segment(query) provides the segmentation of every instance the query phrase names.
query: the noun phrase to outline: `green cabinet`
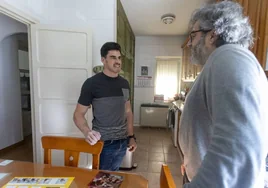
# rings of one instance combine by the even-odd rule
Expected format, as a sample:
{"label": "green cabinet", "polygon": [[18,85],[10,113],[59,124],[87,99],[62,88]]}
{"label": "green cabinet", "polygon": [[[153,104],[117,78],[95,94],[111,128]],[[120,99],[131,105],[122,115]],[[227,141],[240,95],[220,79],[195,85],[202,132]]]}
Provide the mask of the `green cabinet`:
{"label": "green cabinet", "polygon": [[127,79],[130,85],[130,100],[132,105],[132,109],[133,111],[134,89],[134,72],[135,68],[134,64],[135,54],[135,36],[128,21],[128,20],[120,0],[117,0],[117,41],[120,45],[121,46],[122,60],[122,74],[119,75],[123,76],[126,80]]}
{"label": "green cabinet", "polygon": [[117,42],[120,44],[122,53],[124,56],[126,51],[125,48],[125,31],[126,25],[125,20],[123,16],[123,13],[119,10],[117,10]]}

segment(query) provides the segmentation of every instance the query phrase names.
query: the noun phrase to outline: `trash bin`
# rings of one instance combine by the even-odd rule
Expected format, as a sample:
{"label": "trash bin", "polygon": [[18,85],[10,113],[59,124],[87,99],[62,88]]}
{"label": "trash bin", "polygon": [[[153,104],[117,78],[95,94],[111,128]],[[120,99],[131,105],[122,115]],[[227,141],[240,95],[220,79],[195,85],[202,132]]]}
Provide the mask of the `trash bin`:
{"label": "trash bin", "polygon": [[122,163],[119,169],[122,170],[131,170],[137,167],[137,164],[135,163],[133,163],[133,153],[135,152],[131,152],[130,153],[129,148],[127,148],[126,154],[123,159]]}

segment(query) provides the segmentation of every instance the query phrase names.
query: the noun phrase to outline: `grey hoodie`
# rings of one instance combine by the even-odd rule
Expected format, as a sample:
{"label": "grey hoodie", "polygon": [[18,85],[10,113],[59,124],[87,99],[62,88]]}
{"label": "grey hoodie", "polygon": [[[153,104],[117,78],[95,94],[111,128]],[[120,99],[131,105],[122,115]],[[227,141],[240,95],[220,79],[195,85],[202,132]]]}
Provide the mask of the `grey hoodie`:
{"label": "grey hoodie", "polygon": [[238,45],[228,44],[220,47],[213,51],[200,74],[194,84],[186,99],[180,123],[180,129],[179,138],[180,146],[184,155],[184,163],[188,177],[192,182],[183,186],[185,188],[264,188],[265,159],[268,151],[267,143],[268,133],[268,86],[267,79],[263,70],[256,58],[250,51]]}

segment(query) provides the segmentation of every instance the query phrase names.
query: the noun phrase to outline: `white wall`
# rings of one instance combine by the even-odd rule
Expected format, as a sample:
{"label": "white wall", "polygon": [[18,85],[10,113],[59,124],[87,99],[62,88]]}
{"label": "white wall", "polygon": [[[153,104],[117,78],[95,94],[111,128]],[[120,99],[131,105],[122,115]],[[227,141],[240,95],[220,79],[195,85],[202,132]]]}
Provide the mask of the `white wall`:
{"label": "white wall", "polygon": [[27,26],[18,22],[17,21],[6,16],[0,13],[0,22],[1,26],[0,35],[0,41],[1,41],[6,37],[12,35],[16,33],[27,33]]}
{"label": "white wall", "polygon": [[47,1],[47,6],[43,16],[46,17],[44,23],[55,24],[61,24],[72,25],[76,24],[78,25],[82,25],[86,27],[90,27],[93,31],[93,66],[100,65],[102,64],[100,54],[100,49],[103,44],[108,41],[115,41],[115,32],[116,4],[116,0],[81,0],[77,1],[69,0],[58,0],[56,1]]}
{"label": "white wall", "polygon": [[[140,66],[144,65],[149,67],[149,76],[153,76],[154,80],[154,76],[156,64],[155,56],[182,56],[182,52],[181,45],[185,42],[186,36],[136,36],[135,56],[135,85],[137,82],[136,77],[140,75]],[[142,88],[135,86],[134,93],[134,123],[139,125],[140,119],[140,105],[143,103],[149,103],[153,102],[154,91],[154,87]]]}
{"label": "white wall", "polygon": [[100,53],[100,49],[103,44],[108,41],[116,41],[116,0],[81,0],[77,1],[71,0],[58,0],[54,1],[38,0],[3,0],[7,3],[15,7],[20,10],[29,14],[35,18],[39,19],[40,23],[47,24],[52,24],[74,26],[74,27],[78,26],[87,27],[91,28],[93,32],[93,66],[102,65],[101,60]]}
{"label": "white wall", "polygon": [[[49,0],[0,0],[0,5],[2,1],[3,2],[10,6],[23,12],[38,20],[42,24],[47,24],[51,25],[55,24],[58,26],[62,25],[64,26],[68,26],[71,28],[82,27],[89,28],[92,32],[93,36],[93,40],[92,49],[93,49],[92,66],[101,65],[100,49],[102,45],[106,42],[111,41],[116,41],[116,0],[81,0],[77,1],[69,0],[55,0],[57,1]],[[89,156],[89,161],[91,160]],[[37,148],[38,150],[41,148]]]}
{"label": "white wall", "polygon": [[18,51],[17,36],[9,36],[16,33],[27,32],[27,27],[24,25],[16,21],[5,16],[0,14],[0,24],[1,28],[0,33],[0,149],[7,147],[20,141],[23,139],[22,130],[21,108],[20,87],[20,81],[18,69]]}
{"label": "white wall", "polygon": [[18,67],[18,60],[17,62],[18,54],[18,49],[17,40],[16,36],[9,36],[2,41],[0,45],[0,71],[1,69],[0,78],[1,82],[0,103],[0,115],[0,149],[2,149],[23,140],[22,127],[21,105],[20,92],[20,81]]}
{"label": "white wall", "polygon": [[11,6],[19,11],[31,16],[32,17],[38,20],[42,20],[43,19],[42,16],[44,9],[46,5],[46,0],[0,0],[0,4],[5,7],[8,6],[7,8],[9,8],[9,6]]}

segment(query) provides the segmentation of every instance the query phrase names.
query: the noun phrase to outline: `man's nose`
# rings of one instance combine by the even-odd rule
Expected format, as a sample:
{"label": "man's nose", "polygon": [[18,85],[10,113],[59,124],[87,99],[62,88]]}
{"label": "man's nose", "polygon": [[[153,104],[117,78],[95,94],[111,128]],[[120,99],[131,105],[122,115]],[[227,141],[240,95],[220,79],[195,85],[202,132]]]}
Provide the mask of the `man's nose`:
{"label": "man's nose", "polygon": [[116,58],[115,61],[115,63],[120,64],[120,59]]}
{"label": "man's nose", "polygon": [[187,47],[191,47],[192,46],[192,42],[190,38],[187,43]]}

